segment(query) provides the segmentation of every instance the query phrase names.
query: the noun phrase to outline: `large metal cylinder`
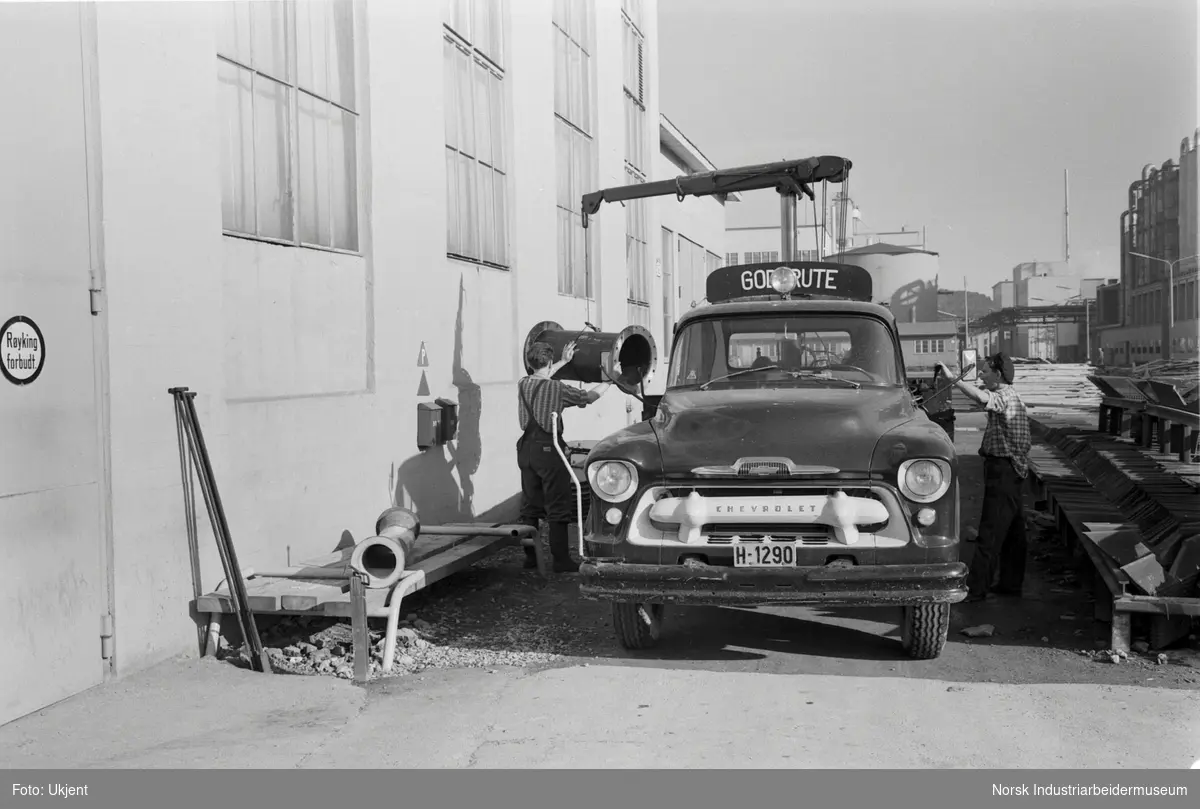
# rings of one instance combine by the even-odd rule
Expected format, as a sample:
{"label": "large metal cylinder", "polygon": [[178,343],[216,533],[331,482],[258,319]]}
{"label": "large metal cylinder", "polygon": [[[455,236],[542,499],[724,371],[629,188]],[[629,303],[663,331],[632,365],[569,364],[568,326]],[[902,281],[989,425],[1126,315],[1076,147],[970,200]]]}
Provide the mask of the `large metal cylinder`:
{"label": "large metal cylinder", "polygon": [[389,587],[399,580],[412,554],[413,546],[420,532],[420,519],[410,510],[400,507],[393,507],[384,511],[376,521],[376,536],[365,538],[350,549],[348,562],[352,568],[367,577],[367,586],[371,588],[382,588]]}
{"label": "large metal cylinder", "polygon": [[554,321],[542,321],[531,329],[523,347],[523,360],[527,373],[533,373],[527,358],[529,348],[536,342],[544,342],[554,350],[554,362],[560,361],[564,348],[574,340],[576,345],[575,353],[570,363],[559,370],[555,378],[586,383],[615,382],[627,390],[636,390],[641,384],[649,384],[657,363],[657,350],[654,338],[650,331],[641,326],[631,325],[619,332],[567,331]]}

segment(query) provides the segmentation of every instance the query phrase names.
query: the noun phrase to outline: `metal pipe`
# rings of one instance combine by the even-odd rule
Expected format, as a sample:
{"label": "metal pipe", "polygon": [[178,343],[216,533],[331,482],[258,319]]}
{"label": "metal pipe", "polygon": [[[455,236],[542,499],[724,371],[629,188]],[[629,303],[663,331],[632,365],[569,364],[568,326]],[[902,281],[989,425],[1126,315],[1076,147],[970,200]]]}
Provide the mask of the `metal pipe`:
{"label": "metal pipe", "polygon": [[342,567],[292,567],[280,569],[258,571],[255,576],[263,578],[304,579],[339,580],[346,581],[356,573],[349,564]]}
{"label": "metal pipe", "polygon": [[780,191],[781,217],[781,257],[783,261],[792,261],[795,257],[796,227],[796,194],[790,190]]}
{"label": "metal pipe", "polygon": [[424,585],[426,577],[424,570],[410,570],[404,572],[399,582],[390,594],[391,600],[388,606],[388,613],[382,670],[385,674],[390,672],[395,659],[396,643],[396,636],[399,620],[399,615],[404,597],[419,589]]}
{"label": "metal pipe", "polygon": [[450,524],[439,526],[421,526],[421,533],[429,535],[472,536],[499,536],[516,538],[534,533],[530,526],[519,525],[497,526],[488,526],[465,524]]}
{"label": "metal pipe", "polygon": [[[557,453],[562,461],[574,485],[576,496],[576,513],[578,524],[580,557],[584,558],[584,535],[582,511],[582,493],[581,486],[570,464],[559,443],[555,440],[554,445]],[[554,435],[558,434],[557,424],[558,420],[558,415],[555,411],[551,416]]]}

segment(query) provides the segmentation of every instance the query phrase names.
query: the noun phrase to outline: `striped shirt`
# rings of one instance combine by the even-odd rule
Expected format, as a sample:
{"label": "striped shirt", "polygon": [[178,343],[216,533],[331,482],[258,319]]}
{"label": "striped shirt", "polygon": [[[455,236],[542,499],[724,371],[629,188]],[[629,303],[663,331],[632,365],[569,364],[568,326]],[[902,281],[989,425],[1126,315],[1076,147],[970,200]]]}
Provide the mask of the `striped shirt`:
{"label": "striped shirt", "polygon": [[987,423],[979,451],[982,456],[1008,458],[1020,478],[1024,479],[1028,471],[1028,456],[1031,446],[1031,430],[1026,407],[1013,387],[1003,386],[994,391],[981,391],[985,398],[984,405],[987,417]]}
{"label": "striped shirt", "polygon": [[524,432],[529,422],[529,414],[526,404],[526,399],[532,404],[534,420],[545,432],[552,433],[551,414],[559,413],[559,435],[562,435],[561,416],[564,409],[571,406],[585,407],[588,401],[586,393],[582,389],[567,385],[558,380],[534,376],[528,376],[518,381],[518,403],[520,429]]}

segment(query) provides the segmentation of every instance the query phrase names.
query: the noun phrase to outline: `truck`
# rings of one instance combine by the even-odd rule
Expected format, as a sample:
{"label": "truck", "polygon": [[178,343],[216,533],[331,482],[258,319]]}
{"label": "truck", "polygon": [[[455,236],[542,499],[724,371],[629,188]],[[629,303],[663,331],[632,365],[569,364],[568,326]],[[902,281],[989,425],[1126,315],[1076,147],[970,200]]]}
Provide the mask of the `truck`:
{"label": "truck", "polygon": [[[888,308],[871,300],[872,278],[865,269],[843,261],[786,261],[722,267],[707,275],[705,301],[681,315],[672,334],[664,393],[644,396],[642,419],[595,442],[586,456],[587,518],[581,532],[580,594],[583,598],[610,602],[616,639],[625,649],[648,649],[660,641],[667,606],[853,605],[900,609],[900,645],[912,659],[939,657],[947,641],[951,605],[966,599],[966,566],[959,559],[959,467],[952,440],[920,408],[909,390],[896,322]],[[594,215],[601,203],[672,194],[678,198],[773,188],[781,195],[782,257],[794,257],[795,207],[799,195],[813,197],[813,183],[845,181],[852,163],[842,157],[824,156],[684,176],[671,180],[603,189],[583,196],[583,215]]]}

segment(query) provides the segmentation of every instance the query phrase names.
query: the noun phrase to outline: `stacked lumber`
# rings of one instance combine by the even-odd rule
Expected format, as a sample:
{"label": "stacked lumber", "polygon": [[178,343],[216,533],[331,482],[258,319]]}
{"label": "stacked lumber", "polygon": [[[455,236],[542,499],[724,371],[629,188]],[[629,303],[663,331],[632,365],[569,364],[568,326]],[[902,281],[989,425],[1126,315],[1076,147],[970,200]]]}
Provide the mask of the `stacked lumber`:
{"label": "stacked lumber", "polygon": [[[1040,438],[1076,471],[1079,486],[1091,488],[1113,507],[1092,509],[1089,517],[1101,530],[1087,532],[1094,542],[1137,589],[1149,596],[1196,596],[1200,579],[1200,502],[1194,489],[1132,443],[1082,427],[1066,426],[1045,428]],[[1044,459],[1034,453],[1034,464],[1053,466],[1054,458]],[[1059,473],[1064,478],[1070,478],[1070,468]]]}
{"label": "stacked lumber", "polygon": [[1101,401],[1101,393],[1087,377],[1095,372],[1090,364],[1015,363],[1014,386],[1032,414],[1037,415],[1062,411],[1097,410]]}
{"label": "stacked lumber", "polygon": [[[1102,397],[1101,393],[1087,377],[1096,372],[1093,366],[1086,364],[1061,364],[1016,358],[1014,362],[1015,370],[1014,386],[1031,414],[1039,416],[1052,416],[1056,414],[1074,414],[1087,411],[1094,411],[1099,407]],[[978,409],[978,404],[956,389],[953,396],[953,403],[956,410]]]}

